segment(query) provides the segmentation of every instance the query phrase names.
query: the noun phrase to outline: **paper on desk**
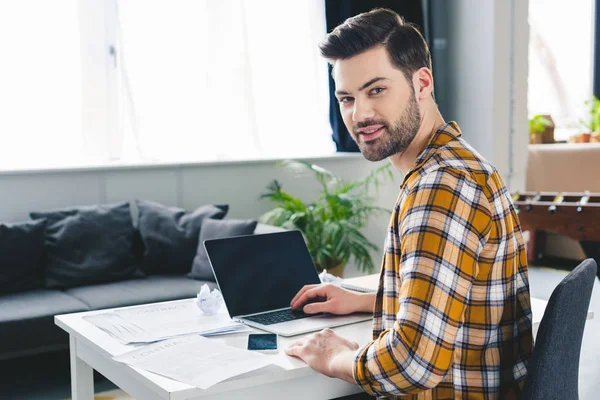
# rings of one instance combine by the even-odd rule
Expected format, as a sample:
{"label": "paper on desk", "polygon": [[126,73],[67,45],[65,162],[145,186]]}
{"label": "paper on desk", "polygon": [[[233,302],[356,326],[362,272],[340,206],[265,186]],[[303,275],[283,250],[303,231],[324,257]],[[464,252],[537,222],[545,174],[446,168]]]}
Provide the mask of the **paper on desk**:
{"label": "paper on desk", "polygon": [[202,389],[206,389],[215,384],[229,378],[272,364],[271,359],[267,356],[226,345],[217,340],[212,340],[196,335],[188,335],[177,338],[169,339],[158,343],[150,344],[141,348],[113,358],[116,362],[120,362],[158,374]]}
{"label": "paper on desk", "polygon": [[328,273],[326,269],[322,269],[324,270],[319,274],[320,281],[323,283],[331,283],[337,286],[340,286],[343,280],[342,278],[333,275],[329,273]]}
{"label": "paper on desk", "polygon": [[129,308],[83,317],[85,319],[124,343],[149,343],[172,337],[194,333],[198,333],[202,335],[213,335],[245,330],[249,328],[232,321],[223,307],[218,314],[211,315],[204,315],[197,307],[194,299]]}

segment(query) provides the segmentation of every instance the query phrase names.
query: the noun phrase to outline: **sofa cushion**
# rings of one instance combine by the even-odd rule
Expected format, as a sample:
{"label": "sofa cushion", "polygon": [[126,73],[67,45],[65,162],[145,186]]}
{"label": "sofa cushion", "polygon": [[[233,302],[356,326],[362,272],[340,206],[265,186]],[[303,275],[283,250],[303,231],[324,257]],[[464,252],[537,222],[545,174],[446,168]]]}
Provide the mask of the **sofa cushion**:
{"label": "sofa cushion", "polygon": [[11,224],[0,224],[0,294],[4,294],[41,288],[44,286],[43,263],[46,219],[38,219],[33,221]]}
{"label": "sofa cushion", "polygon": [[197,247],[199,236],[203,222],[207,219],[223,219],[228,211],[228,205],[204,205],[191,212],[177,207],[168,207],[154,202],[137,200],[137,206],[139,210],[139,217],[138,226],[144,246],[144,251],[142,267],[143,271],[148,274],[172,274],[183,275],[190,271]]}
{"label": "sofa cushion", "polygon": [[215,280],[203,242],[208,239],[215,239],[236,236],[253,234],[257,225],[257,220],[206,220],[203,225],[199,237],[196,255],[193,261],[192,269],[187,276],[194,279],[215,281]]}
{"label": "sofa cushion", "polygon": [[193,281],[184,276],[162,275],[153,275],[140,279],[68,289],[65,293],[80,300],[92,309],[101,309],[143,304],[164,301],[191,298],[195,297],[204,283],[208,284],[211,289],[216,287],[215,282]]}
{"label": "sofa cushion", "polygon": [[77,299],[57,290],[38,289],[29,291],[0,296],[0,354],[6,357],[7,353],[27,351],[34,349],[64,345],[68,345],[68,337],[66,333],[54,324],[54,315],[76,312],[88,311],[89,307]]}
{"label": "sofa cushion", "polygon": [[143,276],[137,266],[133,249],[134,234],[129,203],[86,206],[74,208],[30,213],[32,218],[47,218],[45,247],[47,256],[45,267],[46,288],[65,288],[102,282],[119,281],[124,279]]}

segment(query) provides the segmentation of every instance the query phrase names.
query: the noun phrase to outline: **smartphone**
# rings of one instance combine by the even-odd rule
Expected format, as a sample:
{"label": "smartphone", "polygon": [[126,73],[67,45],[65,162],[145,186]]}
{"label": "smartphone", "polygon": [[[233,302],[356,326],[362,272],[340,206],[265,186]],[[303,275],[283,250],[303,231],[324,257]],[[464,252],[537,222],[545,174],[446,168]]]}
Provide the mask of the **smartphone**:
{"label": "smartphone", "polygon": [[278,338],[276,334],[248,334],[248,344],[247,349],[253,351],[258,351],[264,353],[278,353]]}

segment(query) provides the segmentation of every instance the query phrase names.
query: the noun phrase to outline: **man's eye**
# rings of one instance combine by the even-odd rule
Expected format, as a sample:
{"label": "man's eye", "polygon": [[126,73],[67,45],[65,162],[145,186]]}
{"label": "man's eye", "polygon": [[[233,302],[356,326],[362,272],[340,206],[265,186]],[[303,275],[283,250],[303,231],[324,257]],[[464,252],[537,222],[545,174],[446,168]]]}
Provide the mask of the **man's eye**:
{"label": "man's eye", "polygon": [[350,102],[354,99],[350,97],[343,97],[338,100],[338,102],[341,104]]}

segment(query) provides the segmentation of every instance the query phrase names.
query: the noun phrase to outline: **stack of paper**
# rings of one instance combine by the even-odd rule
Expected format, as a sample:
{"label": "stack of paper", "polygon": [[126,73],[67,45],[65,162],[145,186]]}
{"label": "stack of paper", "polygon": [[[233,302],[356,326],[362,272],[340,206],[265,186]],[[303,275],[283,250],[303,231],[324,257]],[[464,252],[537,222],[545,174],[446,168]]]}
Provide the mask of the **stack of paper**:
{"label": "stack of paper", "polygon": [[204,315],[196,305],[194,299],[177,301],[123,309],[84,317],[88,321],[100,328],[125,344],[136,343],[149,343],[191,333],[196,333],[206,336],[222,334],[240,331],[249,329],[244,325],[234,322],[229,317],[224,307],[216,315]]}
{"label": "stack of paper", "polygon": [[191,385],[204,389],[224,380],[265,366],[273,363],[273,358],[253,352],[232,347],[224,344],[217,340],[210,340],[196,335],[190,336],[188,335],[144,346],[144,347],[119,356],[113,357],[114,360],[136,367]]}

